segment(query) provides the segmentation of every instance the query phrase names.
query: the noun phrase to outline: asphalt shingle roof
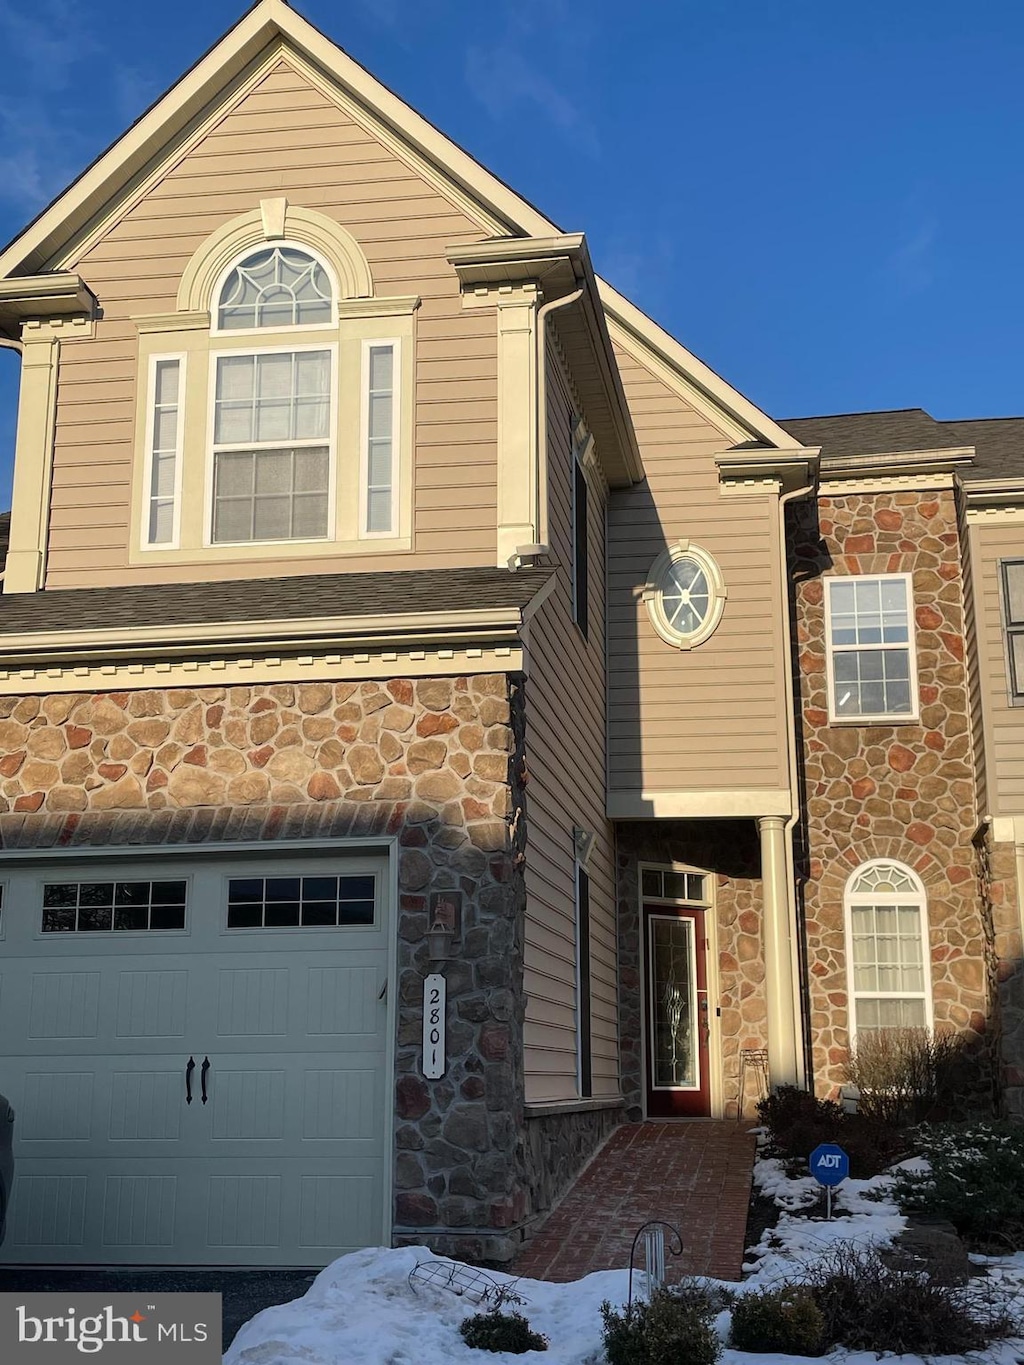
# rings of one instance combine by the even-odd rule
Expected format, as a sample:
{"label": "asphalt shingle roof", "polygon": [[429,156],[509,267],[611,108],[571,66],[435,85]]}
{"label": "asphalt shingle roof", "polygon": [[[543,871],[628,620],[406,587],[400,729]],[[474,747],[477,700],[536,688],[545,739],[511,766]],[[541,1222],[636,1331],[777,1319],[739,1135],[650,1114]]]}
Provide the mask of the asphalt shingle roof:
{"label": "asphalt shingle roof", "polygon": [[961,471],[965,483],[1005,477],[1024,477],[1024,418],[1002,418],[938,421],[921,408],[782,419],[779,424],[804,444],[822,447],[822,459],[841,459],[845,457],[973,446],[976,450],[975,463]]}
{"label": "asphalt shingle roof", "polygon": [[254,620],[288,620],[428,613],[442,611],[525,607],[554,570],[532,568],[513,573],[501,568],[479,568],[310,575],[230,581],[51,590],[29,594],[0,595],[0,635],[26,632],[205,624]]}

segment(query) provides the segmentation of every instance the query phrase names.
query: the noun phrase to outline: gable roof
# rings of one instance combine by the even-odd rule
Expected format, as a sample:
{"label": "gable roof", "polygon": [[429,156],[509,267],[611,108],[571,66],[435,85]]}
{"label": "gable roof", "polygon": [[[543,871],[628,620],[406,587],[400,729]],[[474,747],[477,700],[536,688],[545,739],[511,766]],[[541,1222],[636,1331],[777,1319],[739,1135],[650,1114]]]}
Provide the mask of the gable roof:
{"label": "gable roof", "polygon": [[959,449],[970,446],[976,451],[973,464],[960,472],[965,483],[998,478],[1024,478],[1024,417],[952,420],[937,420],[921,408],[817,416],[782,420],[780,425],[805,444],[820,445],[822,461],[839,460],[864,455]]}
{"label": "gable roof", "polygon": [[[75,247],[117,199],[124,199],[161,165],[171,149],[198,127],[222,104],[226,94],[263,56],[283,44],[308,60],[402,143],[413,157],[442,171],[444,178],[461,194],[460,203],[487,236],[553,236],[562,229],[399,98],[283,0],[260,0],[189,70],[0,253],[0,279],[62,269]],[[722,430],[732,441],[791,446],[793,438],[608,285],[598,280],[606,316],[662,361],[669,371],[726,418]]]}

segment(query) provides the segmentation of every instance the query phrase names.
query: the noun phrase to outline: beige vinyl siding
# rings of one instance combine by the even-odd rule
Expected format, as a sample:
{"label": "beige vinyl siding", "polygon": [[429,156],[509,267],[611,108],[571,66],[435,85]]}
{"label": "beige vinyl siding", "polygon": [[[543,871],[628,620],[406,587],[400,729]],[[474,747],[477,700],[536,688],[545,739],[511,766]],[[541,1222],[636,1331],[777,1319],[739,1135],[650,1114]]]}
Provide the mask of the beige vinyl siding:
{"label": "beige vinyl siding", "polygon": [[[609,785],[615,792],[774,789],[786,788],[784,657],[778,607],[777,503],[775,498],[723,496],[713,456],[733,444],[679,394],[620,346],[617,357],[647,476],[645,482],[611,496],[608,523],[608,609]],[[728,593],[722,622],[711,638],[693,651],[680,651],[660,640],[639,594],[659,553],[683,537],[711,552],[721,568]]]}
{"label": "beige vinyl siding", "polygon": [[969,545],[974,578],[973,593],[976,615],[978,680],[981,696],[983,746],[979,747],[978,760],[982,765],[987,802],[980,807],[995,816],[1024,815],[1024,704],[1011,705],[1007,660],[1002,624],[1000,571],[999,564],[1002,559],[1024,559],[1024,525],[994,522],[971,525]]}
{"label": "beige vinyl siding", "polygon": [[[192,579],[195,565],[129,566],[128,559],[132,456],[135,435],[137,334],[131,316],[174,310],[180,276],[188,260],[208,235],[232,217],[254,209],[262,197],[286,196],[292,203],[333,215],[355,236],[368,259],[378,295],[421,295],[416,327],[414,543],[412,554],[367,554],[320,558],[222,559],[203,572],[222,579],[260,575],[486,564],[493,563],[496,519],[496,331],[493,313],[463,311],[455,275],[443,256],[447,244],[484,235],[477,225],[283,60],[78,261],[70,262],[98,296],[104,313],[94,339],[65,343],[61,354],[47,585],[53,587],[115,585]],[[205,451],[186,451],[186,458],[205,459]]]}
{"label": "beige vinyl siding", "polygon": [[605,496],[597,480],[591,478],[588,491],[589,637],[586,642],[572,618],[572,411],[557,355],[548,356],[549,538],[559,569],[557,587],[529,625],[527,698],[528,834],[526,872],[525,985],[527,996],[525,1027],[526,1099],[531,1102],[571,1099],[577,1095],[574,825],[594,831],[596,842],[589,862],[593,1094],[601,1097],[619,1094],[616,1006],[617,980],[613,844],[605,813],[605,725],[604,626]]}

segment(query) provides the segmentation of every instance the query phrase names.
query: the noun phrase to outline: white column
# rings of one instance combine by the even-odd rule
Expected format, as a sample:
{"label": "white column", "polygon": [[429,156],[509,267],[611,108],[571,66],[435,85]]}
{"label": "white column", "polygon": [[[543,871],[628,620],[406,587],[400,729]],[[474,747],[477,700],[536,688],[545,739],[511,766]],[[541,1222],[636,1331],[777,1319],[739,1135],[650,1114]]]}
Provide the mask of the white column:
{"label": "white column", "polygon": [[4,593],[33,592],[43,586],[49,518],[50,491],[55,425],[57,370],[59,343],[53,329],[45,323],[27,322],[23,329],[22,368],[14,468],[10,541],[3,586]]}
{"label": "white column", "polygon": [[795,918],[792,906],[787,868],[785,818],[781,816],[765,816],[758,819],[760,839],[763,889],[763,932],[770,1082],[773,1087],[784,1084],[800,1084],[799,1052],[796,1031],[796,981],[794,976],[793,927]]}

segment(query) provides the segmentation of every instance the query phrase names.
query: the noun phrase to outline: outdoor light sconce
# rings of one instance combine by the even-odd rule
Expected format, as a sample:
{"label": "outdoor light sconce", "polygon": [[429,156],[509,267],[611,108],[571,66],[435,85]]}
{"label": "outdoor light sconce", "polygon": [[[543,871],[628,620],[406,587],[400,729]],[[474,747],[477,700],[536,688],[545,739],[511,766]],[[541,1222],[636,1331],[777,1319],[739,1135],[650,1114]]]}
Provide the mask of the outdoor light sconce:
{"label": "outdoor light sconce", "polygon": [[454,956],[453,950],[455,940],[461,924],[461,893],[452,891],[431,893],[429,905],[430,923],[427,933],[428,957],[431,962],[441,962],[449,960]]}
{"label": "outdoor light sconce", "polygon": [[574,852],[577,861],[582,868],[587,868],[594,845],[595,839],[594,833],[575,825],[573,831]]}
{"label": "outdoor light sconce", "polygon": [[428,955],[431,962],[442,962],[451,959],[454,934],[452,929],[440,923],[435,922],[430,928],[427,933]]}

